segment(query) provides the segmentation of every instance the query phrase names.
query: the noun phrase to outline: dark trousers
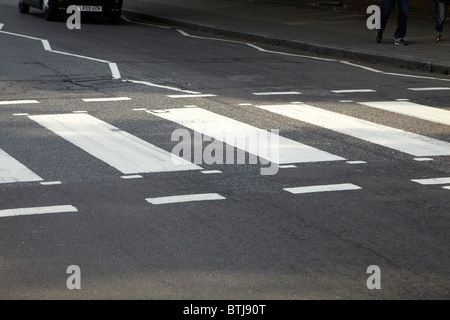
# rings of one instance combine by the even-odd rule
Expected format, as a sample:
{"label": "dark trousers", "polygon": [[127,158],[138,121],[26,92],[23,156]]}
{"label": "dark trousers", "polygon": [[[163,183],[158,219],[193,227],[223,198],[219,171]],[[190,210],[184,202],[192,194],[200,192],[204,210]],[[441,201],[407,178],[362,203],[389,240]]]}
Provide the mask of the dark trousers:
{"label": "dark trousers", "polygon": [[397,27],[393,36],[397,39],[405,37],[407,28],[408,6],[408,0],[382,0],[381,17],[381,31],[385,29],[389,17],[394,9],[396,2],[397,4],[399,13],[398,14]]}

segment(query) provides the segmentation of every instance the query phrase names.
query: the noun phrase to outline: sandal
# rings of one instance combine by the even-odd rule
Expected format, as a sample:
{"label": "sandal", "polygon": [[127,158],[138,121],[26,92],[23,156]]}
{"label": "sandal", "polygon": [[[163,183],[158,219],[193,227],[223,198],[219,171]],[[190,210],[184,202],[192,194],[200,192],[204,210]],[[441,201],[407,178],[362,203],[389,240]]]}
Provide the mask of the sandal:
{"label": "sandal", "polygon": [[441,36],[438,36],[436,42],[436,43],[441,44],[443,44],[443,41]]}

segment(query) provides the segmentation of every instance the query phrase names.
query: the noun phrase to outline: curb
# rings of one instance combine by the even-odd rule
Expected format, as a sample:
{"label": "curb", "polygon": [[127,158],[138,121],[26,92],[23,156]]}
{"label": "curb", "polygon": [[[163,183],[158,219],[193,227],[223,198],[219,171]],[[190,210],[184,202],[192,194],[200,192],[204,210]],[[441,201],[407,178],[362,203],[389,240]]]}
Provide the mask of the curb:
{"label": "curb", "polygon": [[228,29],[222,27],[199,24],[186,21],[162,17],[144,13],[140,13],[126,10],[122,10],[122,15],[127,18],[137,21],[158,23],[175,27],[178,27],[200,32],[207,33],[251,43],[273,46],[317,55],[317,56],[336,59],[345,59],[377,65],[381,64],[385,66],[446,75],[450,75],[450,66],[445,65],[429,61],[425,61],[364,52],[355,50],[332,46],[322,45],[311,43],[252,33]]}

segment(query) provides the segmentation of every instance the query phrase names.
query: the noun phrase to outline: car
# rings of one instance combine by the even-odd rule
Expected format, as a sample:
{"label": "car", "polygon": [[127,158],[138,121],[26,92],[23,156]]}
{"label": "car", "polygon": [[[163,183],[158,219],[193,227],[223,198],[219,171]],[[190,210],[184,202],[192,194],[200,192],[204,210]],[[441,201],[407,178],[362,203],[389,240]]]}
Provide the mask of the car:
{"label": "car", "polygon": [[53,20],[60,14],[67,15],[67,8],[72,5],[76,5],[82,14],[87,13],[100,14],[109,18],[110,23],[116,24],[120,23],[123,0],[18,0],[19,11],[24,14],[29,13],[30,7],[36,8],[42,10],[44,15],[44,18],[49,21]]}

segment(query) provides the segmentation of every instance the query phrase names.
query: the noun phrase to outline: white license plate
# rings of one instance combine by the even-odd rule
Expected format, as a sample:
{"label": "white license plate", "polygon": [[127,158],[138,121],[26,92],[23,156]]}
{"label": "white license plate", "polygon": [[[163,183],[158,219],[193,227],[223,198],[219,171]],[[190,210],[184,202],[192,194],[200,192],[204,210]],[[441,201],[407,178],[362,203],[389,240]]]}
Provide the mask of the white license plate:
{"label": "white license plate", "polygon": [[79,11],[84,12],[102,12],[102,6],[78,6],[79,10]]}

